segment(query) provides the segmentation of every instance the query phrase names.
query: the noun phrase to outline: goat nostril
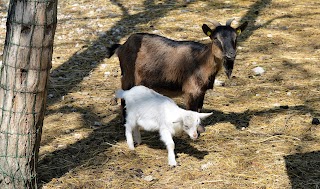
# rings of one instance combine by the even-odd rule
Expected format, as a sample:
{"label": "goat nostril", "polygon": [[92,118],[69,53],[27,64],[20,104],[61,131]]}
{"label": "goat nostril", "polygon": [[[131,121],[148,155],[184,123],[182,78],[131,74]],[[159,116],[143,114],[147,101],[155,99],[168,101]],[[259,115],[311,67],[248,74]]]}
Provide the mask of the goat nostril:
{"label": "goat nostril", "polygon": [[231,59],[235,59],[236,53],[234,52],[229,52],[226,54],[226,58]]}

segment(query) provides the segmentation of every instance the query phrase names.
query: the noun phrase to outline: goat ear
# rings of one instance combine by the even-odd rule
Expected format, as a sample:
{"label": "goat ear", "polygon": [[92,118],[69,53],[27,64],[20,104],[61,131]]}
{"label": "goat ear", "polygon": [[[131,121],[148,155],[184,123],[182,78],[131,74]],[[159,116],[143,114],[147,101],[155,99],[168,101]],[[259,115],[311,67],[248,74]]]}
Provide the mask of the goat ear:
{"label": "goat ear", "polygon": [[246,22],[245,22],[240,26],[235,29],[237,34],[238,35],[239,35],[244,31],[248,24],[247,20]]}
{"label": "goat ear", "polygon": [[212,115],[214,113],[212,112],[210,113],[198,113],[200,119],[204,119]]}
{"label": "goat ear", "polygon": [[208,36],[211,37],[212,33],[213,33],[211,29],[205,24],[203,24],[202,27],[203,32]]}

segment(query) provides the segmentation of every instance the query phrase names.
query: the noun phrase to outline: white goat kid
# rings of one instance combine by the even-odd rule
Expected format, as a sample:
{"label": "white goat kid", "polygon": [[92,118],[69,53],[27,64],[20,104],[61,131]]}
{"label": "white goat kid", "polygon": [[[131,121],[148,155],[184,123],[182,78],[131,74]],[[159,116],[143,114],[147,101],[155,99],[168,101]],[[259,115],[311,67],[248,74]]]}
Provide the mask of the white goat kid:
{"label": "white goat kid", "polygon": [[161,139],[166,145],[168,152],[168,162],[170,166],[175,166],[177,165],[174,152],[175,145],[172,136],[180,133],[184,131],[194,140],[198,138],[197,128],[200,124],[200,120],[212,115],[212,113],[200,113],[183,109],[177,106],[173,100],[158,93],[153,90],[143,86],[136,86],[127,91],[119,90],[116,93],[116,97],[126,100],[126,108],[127,112],[125,128],[126,128],[125,133],[129,149],[134,150],[134,142],[141,144],[141,137],[139,129],[139,126],[148,131],[159,131]]}

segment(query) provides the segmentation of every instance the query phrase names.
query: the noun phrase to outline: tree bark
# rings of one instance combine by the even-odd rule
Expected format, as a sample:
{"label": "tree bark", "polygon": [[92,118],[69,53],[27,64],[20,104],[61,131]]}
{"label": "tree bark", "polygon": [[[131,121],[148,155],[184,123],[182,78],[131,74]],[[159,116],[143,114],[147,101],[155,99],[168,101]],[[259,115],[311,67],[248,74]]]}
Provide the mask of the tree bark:
{"label": "tree bark", "polygon": [[8,12],[6,37],[3,56],[3,62],[0,66],[0,189],[13,188],[37,188],[37,179],[36,170],[45,109],[46,105],[47,89],[47,83],[51,65],[53,46],[53,42],[57,20],[57,0],[10,0]]}

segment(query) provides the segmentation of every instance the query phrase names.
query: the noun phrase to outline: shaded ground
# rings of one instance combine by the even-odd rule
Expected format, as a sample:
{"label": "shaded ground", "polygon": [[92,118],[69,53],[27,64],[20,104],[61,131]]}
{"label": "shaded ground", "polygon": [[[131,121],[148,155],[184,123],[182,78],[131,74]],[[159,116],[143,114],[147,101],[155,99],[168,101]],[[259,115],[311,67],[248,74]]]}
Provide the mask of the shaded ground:
{"label": "shaded ground", "polygon": [[[40,153],[39,172],[39,181],[43,188],[239,188],[320,188],[320,182],[320,126],[311,125],[312,117],[320,117],[320,68],[319,64],[320,54],[320,2],[316,0],[306,0],[295,2],[287,0],[204,1],[188,0],[148,0],[114,1],[100,0],[95,1],[81,0],[59,0],[59,23],[56,34],[47,110],[45,119]],[[185,136],[175,139],[178,167],[170,169],[167,165],[167,152],[157,133],[142,133],[143,144],[137,147],[135,152],[130,152],[126,146],[123,128],[120,123],[119,106],[113,102],[114,91],[120,87],[119,63],[117,57],[106,59],[106,46],[125,41],[130,34],[136,32],[147,32],[160,34],[173,39],[194,40],[206,43],[210,42],[201,31],[201,25],[214,19],[223,22],[232,17],[237,18],[235,24],[250,21],[248,30],[244,32],[239,40],[238,54],[232,80],[227,80],[223,73],[217,79],[227,82],[225,86],[217,86],[206,94],[204,108],[206,112],[213,111],[214,115],[205,121],[207,129],[198,141],[193,142]],[[6,8],[3,2],[0,6],[1,14],[1,40],[4,41]],[[256,77],[251,70],[258,66],[264,67],[265,73]],[[181,104],[181,99],[177,97],[176,101]]]}

